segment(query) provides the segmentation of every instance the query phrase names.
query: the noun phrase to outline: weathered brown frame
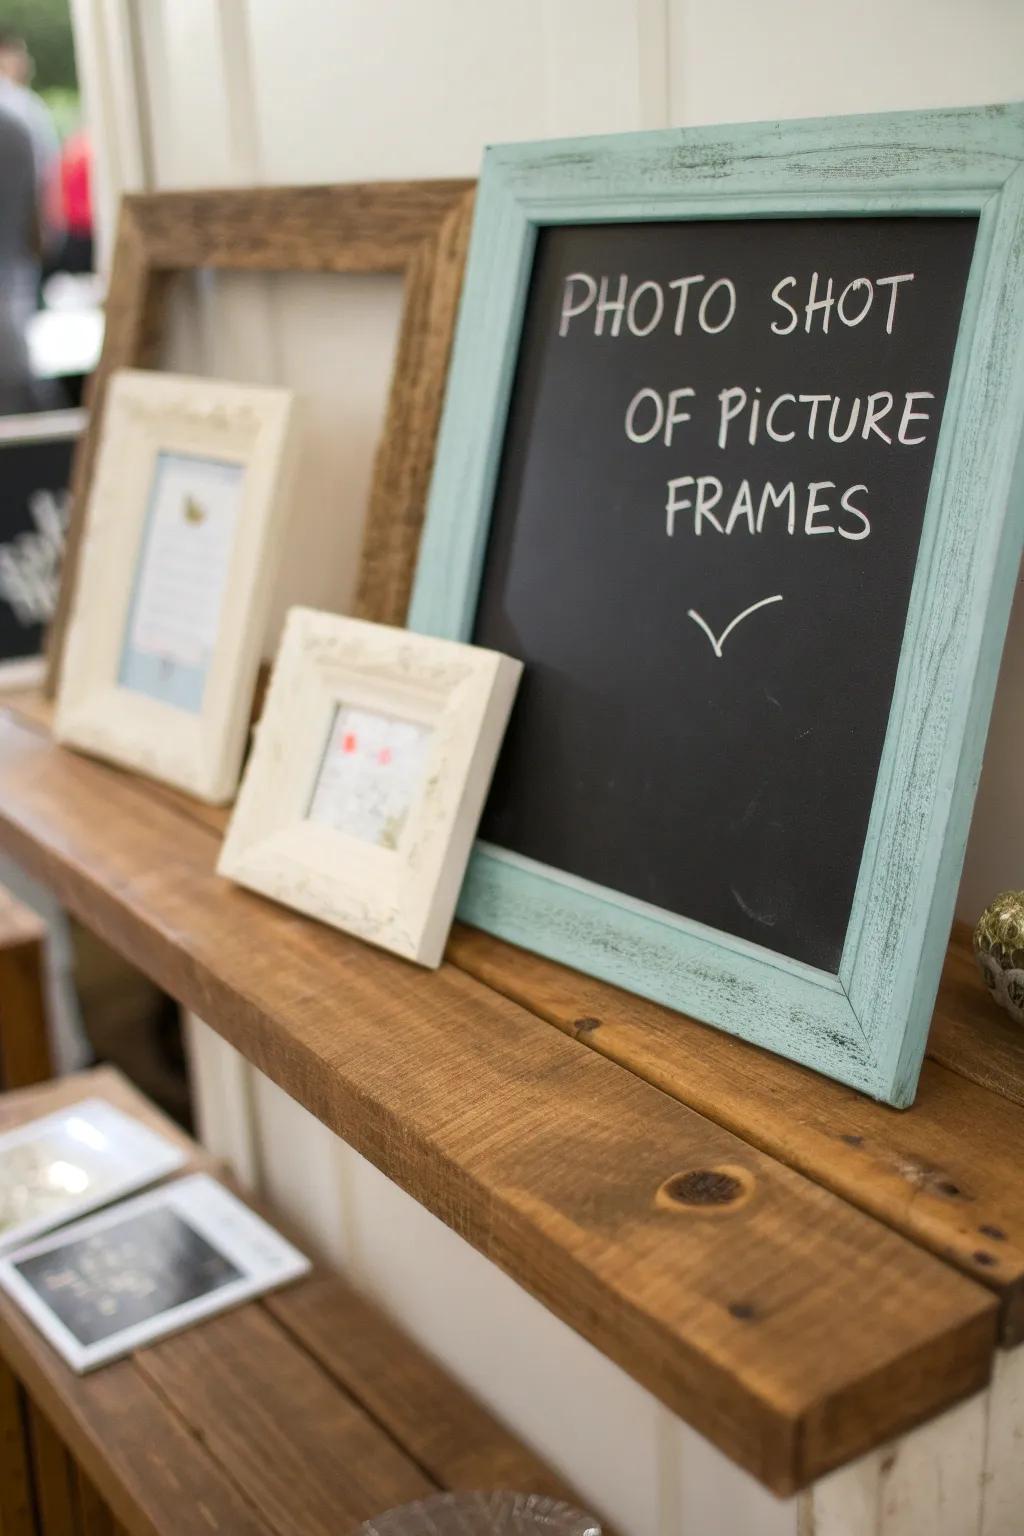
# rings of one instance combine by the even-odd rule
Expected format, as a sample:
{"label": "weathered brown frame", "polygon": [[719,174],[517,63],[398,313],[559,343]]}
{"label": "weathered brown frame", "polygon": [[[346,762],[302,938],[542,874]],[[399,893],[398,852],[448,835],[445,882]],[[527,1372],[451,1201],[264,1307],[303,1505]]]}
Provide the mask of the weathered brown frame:
{"label": "weathered brown frame", "polygon": [[120,367],[154,367],[159,356],[166,297],[172,278],[179,273],[204,269],[272,272],[395,273],[404,277],[405,289],[400,335],[386,419],[376,458],[355,605],[357,616],[397,624],[404,622],[430,473],[471,217],[474,183],[463,180],[426,181],[129,195],[122,202],[107,306],[105,342],[90,392],[90,420],[76,453],[72,481],[72,509],[61,590],[50,634],[47,693],[56,689],[108,379]]}

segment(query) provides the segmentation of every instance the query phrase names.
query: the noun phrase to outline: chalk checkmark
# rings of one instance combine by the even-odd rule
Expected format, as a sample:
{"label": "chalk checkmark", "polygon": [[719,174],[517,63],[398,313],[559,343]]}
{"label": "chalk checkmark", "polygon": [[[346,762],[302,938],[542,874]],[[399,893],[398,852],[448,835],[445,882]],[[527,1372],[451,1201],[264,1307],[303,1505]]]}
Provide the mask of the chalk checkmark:
{"label": "chalk checkmark", "polygon": [[690,609],[687,614],[703,631],[709,640],[716,656],[721,659],[723,654],[722,647],[729,634],[746,618],[759,609],[783,600],[782,594],[778,594],[765,598],[745,609],[730,622],[717,638],[704,619],[696,610]]}

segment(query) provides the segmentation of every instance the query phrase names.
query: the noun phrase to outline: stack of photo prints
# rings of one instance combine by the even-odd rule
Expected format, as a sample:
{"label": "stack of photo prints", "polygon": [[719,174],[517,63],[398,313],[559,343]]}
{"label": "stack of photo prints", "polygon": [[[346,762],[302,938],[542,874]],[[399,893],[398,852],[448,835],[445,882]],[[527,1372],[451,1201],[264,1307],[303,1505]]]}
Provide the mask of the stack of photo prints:
{"label": "stack of photo prints", "polygon": [[102,1099],[88,1099],[0,1135],[0,1283],[77,1373],[85,1372],[308,1272],[309,1261],[216,1180],[203,1173],[182,1177],[142,1194],[135,1193],[182,1168],[183,1151]]}

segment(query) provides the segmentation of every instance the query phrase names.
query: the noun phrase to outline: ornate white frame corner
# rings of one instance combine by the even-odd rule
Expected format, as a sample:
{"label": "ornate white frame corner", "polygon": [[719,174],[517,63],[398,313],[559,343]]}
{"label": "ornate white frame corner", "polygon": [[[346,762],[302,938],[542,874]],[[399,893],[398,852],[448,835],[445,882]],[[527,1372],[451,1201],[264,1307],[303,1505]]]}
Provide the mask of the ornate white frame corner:
{"label": "ornate white frame corner", "polygon": [[[56,738],[216,803],[229,800],[237,786],[279,552],[286,528],[288,475],[294,441],[292,391],[122,369],[110,383],[89,503],[55,718]],[[201,707],[195,714],[119,684],[119,666],[141,552],[155,462],[162,451],[244,465],[245,475],[217,639],[207,672]]]}
{"label": "ornate white frame corner", "polygon": [[[253,749],[218,864],[218,872],[262,894],[419,963],[435,968],[441,961],[467,861],[522,668],[520,663],[490,650],[297,607],[290,611]],[[380,847],[306,817],[338,704],[349,704],[430,724],[432,731],[424,777],[394,849]]]}

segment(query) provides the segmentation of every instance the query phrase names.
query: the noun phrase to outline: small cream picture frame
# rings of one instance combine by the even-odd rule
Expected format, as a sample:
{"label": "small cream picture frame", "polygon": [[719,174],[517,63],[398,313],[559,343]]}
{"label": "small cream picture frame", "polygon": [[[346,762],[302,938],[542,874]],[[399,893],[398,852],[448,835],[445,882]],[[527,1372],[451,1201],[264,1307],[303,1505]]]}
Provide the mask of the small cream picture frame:
{"label": "small cream picture frame", "polygon": [[218,865],[218,873],[282,903],[428,967],[440,965],[467,861],[522,668],[519,662],[492,651],[298,607],[290,610],[261,721]]}
{"label": "small cream picture frame", "polygon": [[123,369],[110,382],[88,510],[55,720],[57,740],[157,778],[210,802],[228,801],[237,785],[287,512],[287,480],[293,441],[294,398],[290,391]]}

